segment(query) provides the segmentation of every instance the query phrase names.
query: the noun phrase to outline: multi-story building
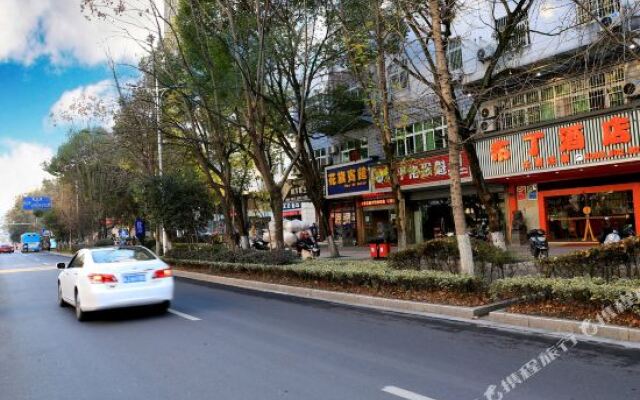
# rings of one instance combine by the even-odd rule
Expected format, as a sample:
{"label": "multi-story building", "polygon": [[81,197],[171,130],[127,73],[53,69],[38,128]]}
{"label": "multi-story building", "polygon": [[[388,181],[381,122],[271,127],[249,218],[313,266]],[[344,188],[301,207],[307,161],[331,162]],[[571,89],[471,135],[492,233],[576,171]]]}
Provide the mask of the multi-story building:
{"label": "multi-story building", "polygon": [[[640,25],[638,2],[585,0],[578,2],[559,2],[555,7],[540,5],[521,24],[513,54],[500,67],[517,78],[499,90],[481,107],[478,128],[483,135],[476,145],[486,180],[505,187],[507,229],[509,233],[514,215],[522,216],[527,228],[541,228],[547,230],[551,241],[594,242],[609,227],[621,230],[628,225],[640,227],[640,116],[638,108],[640,65],[635,41]],[[469,83],[481,78],[485,61],[479,54],[470,67],[474,72],[467,77]],[[470,25],[470,30],[476,37],[487,36],[486,28]],[[484,55],[491,55],[492,46],[484,45]],[[538,32],[555,32],[551,35],[543,35]]]}
{"label": "multi-story building", "polygon": [[[491,88],[491,94],[481,107],[477,123],[477,150],[485,177],[502,211],[508,234],[515,213],[521,214],[528,228],[548,229],[552,241],[593,241],[606,226],[640,225],[640,116],[636,99],[640,94],[640,66],[635,39],[640,22],[637,2],[613,0],[540,0],[532,6],[526,18],[519,23],[506,54],[499,60],[496,73],[500,75],[500,84]],[[450,211],[446,125],[432,94],[393,63],[389,62],[396,128],[396,155],[404,158],[399,170],[402,189],[405,193],[409,242],[416,242],[452,231],[453,225]],[[336,233],[346,230],[346,236],[362,244],[379,232],[381,223],[392,223],[394,209],[384,168],[379,164],[383,156],[375,127],[370,126],[338,136],[315,141],[314,147],[318,160],[326,166],[327,197],[331,203],[331,219]],[[504,28],[505,18],[488,2],[478,2],[478,6],[459,13],[453,27],[456,37],[450,42],[448,60],[453,75],[458,82],[460,97],[474,96],[495,51],[495,33]],[[465,210],[470,225],[483,220],[483,211],[475,194],[464,155],[462,169]]]}

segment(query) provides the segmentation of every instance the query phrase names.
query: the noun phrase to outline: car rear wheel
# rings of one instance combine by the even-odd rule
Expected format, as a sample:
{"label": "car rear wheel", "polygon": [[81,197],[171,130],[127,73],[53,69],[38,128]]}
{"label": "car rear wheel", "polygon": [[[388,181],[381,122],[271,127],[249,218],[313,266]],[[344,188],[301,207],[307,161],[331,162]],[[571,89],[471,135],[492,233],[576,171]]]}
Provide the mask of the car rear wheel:
{"label": "car rear wheel", "polygon": [[170,307],[170,301],[166,301],[164,302],[159,304],[158,307],[158,312],[162,314],[166,313]]}
{"label": "car rear wheel", "polygon": [[60,283],[58,281],[58,305],[61,307],[66,307],[67,305],[62,296],[62,291]]}
{"label": "car rear wheel", "polygon": [[87,313],[82,310],[79,296],[77,291],[76,289],[75,296],[75,312],[77,320],[82,322],[87,320]]}

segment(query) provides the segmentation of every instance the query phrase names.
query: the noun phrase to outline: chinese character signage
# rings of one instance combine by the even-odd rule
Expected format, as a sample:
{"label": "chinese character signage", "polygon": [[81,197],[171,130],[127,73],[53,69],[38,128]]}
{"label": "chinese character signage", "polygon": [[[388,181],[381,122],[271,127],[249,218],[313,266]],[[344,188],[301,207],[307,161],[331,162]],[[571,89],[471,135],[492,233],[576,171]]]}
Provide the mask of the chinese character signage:
{"label": "chinese character signage", "polygon": [[302,206],[301,202],[297,201],[288,201],[283,203],[283,210],[292,210],[301,208]]}
{"label": "chinese character signage", "polygon": [[569,169],[583,166],[609,164],[640,159],[640,110],[596,117],[537,130],[525,131],[505,136],[499,136],[481,141],[476,145],[485,178],[495,178],[530,173]]}
{"label": "chinese character signage", "polygon": [[328,198],[342,197],[357,194],[366,193],[370,191],[369,176],[369,160],[356,162],[329,167],[325,168],[326,193]]}
{"label": "chinese character signage", "polygon": [[23,205],[22,209],[26,211],[47,210],[52,209],[52,202],[50,197],[41,196],[43,197],[23,197]]}
{"label": "chinese character signage", "polygon": [[[449,156],[445,154],[437,156],[415,159],[408,159],[400,162],[398,168],[398,175],[401,187],[442,185],[446,184],[449,179]],[[372,168],[372,172],[373,186],[374,190],[383,190],[391,188],[387,165],[380,165]],[[467,155],[463,153],[460,170],[462,179],[470,177]]]}

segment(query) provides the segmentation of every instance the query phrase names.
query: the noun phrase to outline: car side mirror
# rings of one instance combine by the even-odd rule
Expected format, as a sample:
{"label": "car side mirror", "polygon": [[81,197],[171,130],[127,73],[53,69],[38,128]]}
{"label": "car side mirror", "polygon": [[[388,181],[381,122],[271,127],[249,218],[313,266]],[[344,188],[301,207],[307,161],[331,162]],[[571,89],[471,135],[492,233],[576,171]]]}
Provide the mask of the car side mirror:
{"label": "car side mirror", "polygon": [[57,268],[60,269],[64,269],[66,268],[66,264],[64,263],[57,263]]}

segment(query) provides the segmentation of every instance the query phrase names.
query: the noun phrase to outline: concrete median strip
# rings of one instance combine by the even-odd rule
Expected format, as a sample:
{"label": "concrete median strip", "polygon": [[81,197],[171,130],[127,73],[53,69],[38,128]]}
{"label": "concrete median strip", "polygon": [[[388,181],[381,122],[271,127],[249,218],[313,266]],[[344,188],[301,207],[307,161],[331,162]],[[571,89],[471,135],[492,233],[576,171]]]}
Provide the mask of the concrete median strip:
{"label": "concrete median strip", "polygon": [[[526,333],[547,334],[553,335],[571,333],[580,334],[581,321],[548,318],[496,311],[497,306],[506,307],[515,302],[509,301],[477,307],[468,307],[434,304],[412,301],[392,299],[341,292],[323,290],[226,277],[194,272],[174,270],[174,276],[179,279],[198,284],[220,285],[296,297],[304,298],[372,309],[473,323],[477,325],[494,328],[522,331]],[[583,339],[587,341],[614,342],[636,348],[640,346],[640,329],[606,325],[601,327],[595,335]]]}

